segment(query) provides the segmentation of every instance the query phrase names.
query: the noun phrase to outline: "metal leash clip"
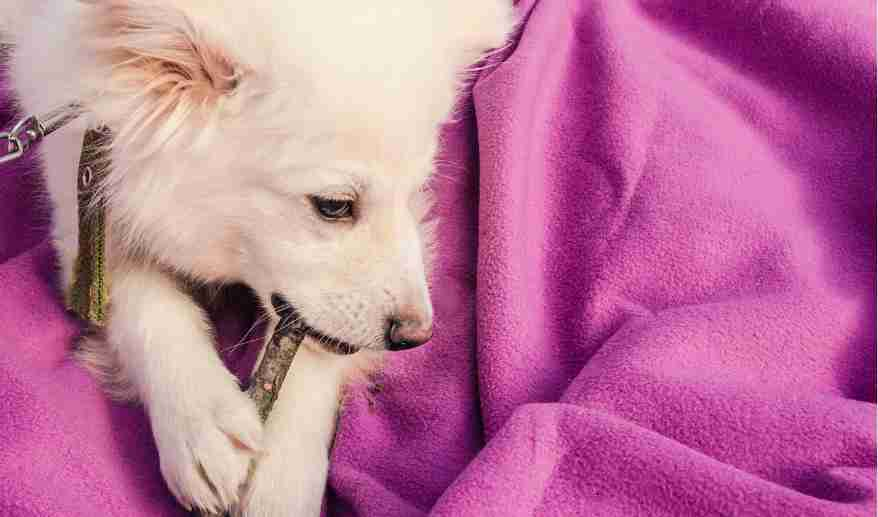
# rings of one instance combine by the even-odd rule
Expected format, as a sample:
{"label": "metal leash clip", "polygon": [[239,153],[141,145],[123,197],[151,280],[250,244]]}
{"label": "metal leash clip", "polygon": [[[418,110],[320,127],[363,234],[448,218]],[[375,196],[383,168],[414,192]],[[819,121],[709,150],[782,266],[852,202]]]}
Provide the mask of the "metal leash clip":
{"label": "metal leash clip", "polygon": [[81,115],[81,106],[77,103],[71,103],[52,110],[41,117],[37,117],[32,115],[18,121],[10,132],[0,132],[0,164],[10,162],[23,156],[31,147],[42,139]]}

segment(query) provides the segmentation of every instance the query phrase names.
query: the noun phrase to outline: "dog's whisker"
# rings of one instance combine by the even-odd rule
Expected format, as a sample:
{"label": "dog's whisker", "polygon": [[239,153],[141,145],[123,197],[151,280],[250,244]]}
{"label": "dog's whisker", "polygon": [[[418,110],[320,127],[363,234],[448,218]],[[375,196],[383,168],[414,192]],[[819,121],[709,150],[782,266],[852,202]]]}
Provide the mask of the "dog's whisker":
{"label": "dog's whisker", "polygon": [[223,352],[229,352],[234,351],[248,344],[259,338],[247,339],[257,327],[269,319],[270,315],[266,314],[263,314],[256,318],[249,328],[239,340],[236,344],[226,348]]}
{"label": "dog's whisker", "polygon": [[299,325],[302,321],[302,317],[298,317],[281,322],[283,325],[274,332],[278,333],[283,334],[292,328]]}

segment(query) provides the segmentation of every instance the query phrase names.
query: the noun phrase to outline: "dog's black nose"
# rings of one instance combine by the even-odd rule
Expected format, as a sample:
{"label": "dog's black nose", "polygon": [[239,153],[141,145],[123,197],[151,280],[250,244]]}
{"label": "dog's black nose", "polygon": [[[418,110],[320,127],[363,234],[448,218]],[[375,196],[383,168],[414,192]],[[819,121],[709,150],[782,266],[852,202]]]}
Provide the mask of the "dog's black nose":
{"label": "dog's black nose", "polygon": [[388,321],[388,327],[386,337],[387,349],[393,351],[407,350],[421,345],[429,341],[432,336],[432,324],[429,322],[424,322],[418,319],[405,319],[393,318]]}

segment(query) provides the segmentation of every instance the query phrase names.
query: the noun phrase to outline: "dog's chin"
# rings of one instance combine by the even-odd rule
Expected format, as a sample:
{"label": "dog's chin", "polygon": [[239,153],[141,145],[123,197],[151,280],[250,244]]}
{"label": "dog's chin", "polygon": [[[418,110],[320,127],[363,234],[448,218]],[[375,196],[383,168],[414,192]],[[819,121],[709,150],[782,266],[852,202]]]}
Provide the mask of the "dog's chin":
{"label": "dog's chin", "polygon": [[310,325],[304,318],[299,311],[282,296],[276,293],[271,295],[271,304],[275,312],[281,319],[277,326],[283,332],[287,332],[292,331],[295,326],[303,331],[305,335],[313,340],[324,350],[339,355],[350,355],[358,352],[360,348],[350,343],[333,336],[324,333]]}

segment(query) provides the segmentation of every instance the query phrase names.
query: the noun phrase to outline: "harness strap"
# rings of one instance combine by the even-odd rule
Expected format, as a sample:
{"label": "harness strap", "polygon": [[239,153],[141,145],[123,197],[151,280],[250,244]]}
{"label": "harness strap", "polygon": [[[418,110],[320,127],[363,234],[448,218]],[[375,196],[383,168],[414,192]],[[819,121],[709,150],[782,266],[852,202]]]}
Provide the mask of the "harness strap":
{"label": "harness strap", "polygon": [[105,150],[110,135],[103,129],[89,129],[85,135],[79,164],[77,182],[78,212],[79,221],[78,252],[74,268],[73,283],[67,292],[67,305],[78,317],[96,327],[102,327],[106,318],[108,299],[108,291],[105,260],[106,220],[105,208],[99,197],[100,187],[109,167],[109,159]]}

